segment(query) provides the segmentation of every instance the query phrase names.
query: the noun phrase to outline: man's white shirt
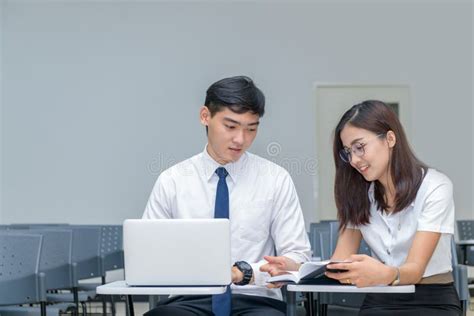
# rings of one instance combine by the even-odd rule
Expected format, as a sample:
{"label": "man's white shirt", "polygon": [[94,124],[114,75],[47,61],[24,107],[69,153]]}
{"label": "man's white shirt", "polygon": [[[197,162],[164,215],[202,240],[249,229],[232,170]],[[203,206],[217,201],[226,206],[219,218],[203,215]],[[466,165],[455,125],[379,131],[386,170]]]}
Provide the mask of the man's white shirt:
{"label": "man's white shirt", "polygon": [[266,288],[266,281],[269,275],[259,271],[259,267],[266,262],[262,260],[265,255],[279,255],[286,256],[297,262],[309,261],[310,255],[310,246],[306,231],[302,212],[292,179],[286,170],[272,162],[250,153],[245,152],[237,162],[221,165],[211,158],[205,148],[203,152],[175,165],[161,173],[156,182],[143,215],[143,219],[176,218],[213,218],[218,177],[214,171],[219,167],[225,167],[229,174],[226,179],[229,191],[229,216],[231,227],[232,262],[244,260],[252,265],[255,277],[255,285],[241,286],[232,285],[232,293],[237,294],[255,295],[281,299],[281,291]]}

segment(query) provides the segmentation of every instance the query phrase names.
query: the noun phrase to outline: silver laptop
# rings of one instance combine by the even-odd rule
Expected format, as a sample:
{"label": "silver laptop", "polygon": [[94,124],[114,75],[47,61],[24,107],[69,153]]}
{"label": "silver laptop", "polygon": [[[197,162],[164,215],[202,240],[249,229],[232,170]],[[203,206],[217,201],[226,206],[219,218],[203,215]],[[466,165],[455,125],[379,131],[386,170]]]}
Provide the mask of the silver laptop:
{"label": "silver laptop", "polygon": [[169,219],[151,220],[129,219],[124,221],[123,232],[125,271],[125,280],[128,286],[219,286],[231,284],[231,271],[230,224],[228,219]]}

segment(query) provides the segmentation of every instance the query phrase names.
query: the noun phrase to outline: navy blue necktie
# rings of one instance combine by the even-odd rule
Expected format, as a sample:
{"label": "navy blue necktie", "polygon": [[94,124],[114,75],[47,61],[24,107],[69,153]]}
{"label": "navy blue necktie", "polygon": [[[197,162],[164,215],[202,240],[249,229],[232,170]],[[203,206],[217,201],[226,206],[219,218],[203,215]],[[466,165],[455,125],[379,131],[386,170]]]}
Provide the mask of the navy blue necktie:
{"label": "navy blue necktie", "polygon": [[[226,180],[228,173],[226,169],[222,167],[218,167],[215,172],[219,177],[216,193],[215,208],[214,218],[229,218],[229,194],[227,185]],[[231,293],[230,286],[227,286],[225,293],[217,295],[212,295],[212,310],[215,316],[231,316]]]}

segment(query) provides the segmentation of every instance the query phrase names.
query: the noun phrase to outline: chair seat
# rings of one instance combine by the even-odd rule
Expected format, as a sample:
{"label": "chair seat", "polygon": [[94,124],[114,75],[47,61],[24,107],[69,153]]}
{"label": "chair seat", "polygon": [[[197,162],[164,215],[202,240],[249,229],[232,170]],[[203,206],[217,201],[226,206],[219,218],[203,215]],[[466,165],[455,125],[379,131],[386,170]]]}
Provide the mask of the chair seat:
{"label": "chair seat", "polygon": [[79,283],[78,288],[79,291],[95,291],[97,287],[103,285],[100,283]]}
{"label": "chair seat", "polygon": [[[74,298],[72,293],[48,293],[47,296],[47,301],[50,302],[74,302]],[[78,294],[78,299],[80,302],[84,302],[94,298],[96,295],[95,289],[94,291],[80,291]]]}
{"label": "chair seat", "polygon": [[[24,306],[0,306],[0,315],[5,316],[37,316],[41,315],[41,311],[39,305],[38,307]],[[60,315],[67,312],[70,309],[76,308],[74,304],[69,304],[60,304],[48,305],[46,310],[47,315]]]}

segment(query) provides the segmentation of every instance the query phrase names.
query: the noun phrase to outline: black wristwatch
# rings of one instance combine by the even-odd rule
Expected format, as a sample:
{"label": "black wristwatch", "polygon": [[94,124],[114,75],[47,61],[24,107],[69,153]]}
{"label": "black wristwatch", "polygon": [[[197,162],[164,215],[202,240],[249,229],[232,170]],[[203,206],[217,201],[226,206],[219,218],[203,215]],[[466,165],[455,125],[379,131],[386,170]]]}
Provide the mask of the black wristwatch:
{"label": "black wristwatch", "polygon": [[238,268],[243,274],[243,279],[239,282],[233,284],[240,285],[245,285],[249,284],[252,278],[253,274],[253,270],[251,266],[251,265],[244,261],[238,261],[234,263],[234,266]]}

